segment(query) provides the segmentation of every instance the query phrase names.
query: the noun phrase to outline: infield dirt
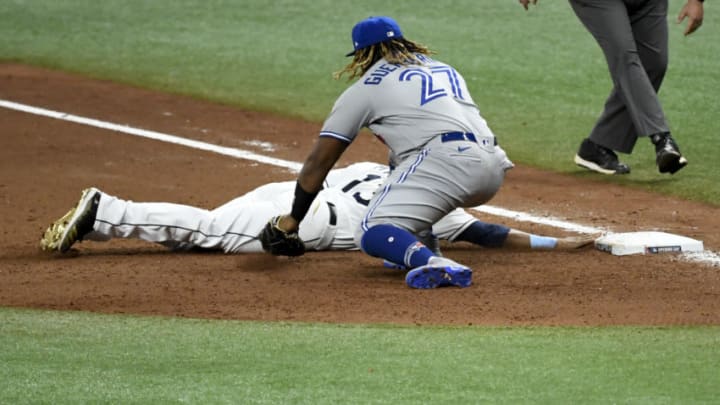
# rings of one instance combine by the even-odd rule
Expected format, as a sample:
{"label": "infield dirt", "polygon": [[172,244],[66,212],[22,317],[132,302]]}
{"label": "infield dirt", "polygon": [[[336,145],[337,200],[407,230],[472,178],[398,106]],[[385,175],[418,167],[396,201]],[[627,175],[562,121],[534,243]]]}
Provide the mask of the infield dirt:
{"label": "infield dirt", "polygon": [[[673,254],[616,257],[589,248],[573,252],[510,251],[478,248],[464,244],[442,246],[445,254],[474,268],[474,285],[467,289],[447,288],[423,291],[406,288],[403,273],[383,268],[380,261],[356,252],[319,252],[292,259],[258,255],[227,255],[219,253],[167,253],[163,248],[142,242],[121,240],[107,243],[80,242],[67,256],[52,255],[39,251],[39,239],[44,229],[76,203],[82,189],[91,186],[134,201],[164,201],[213,208],[263,183],[293,179],[296,175],[284,169],[7,109],[0,109],[0,222],[0,306],[227,319],[371,323],[474,325],[625,325],[720,324],[720,268],[678,260]],[[262,153],[283,159],[302,161],[317,136],[321,123],[299,121],[177,96],[20,65],[0,64],[0,99]],[[520,165],[509,172],[505,184],[490,204],[509,209],[564,218],[581,224],[619,231],[661,230],[700,239],[708,250],[720,251],[720,208],[567,175],[545,172]],[[385,162],[386,149],[370,136],[361,136],[347,151],[338,166],[361,160]],[[483,220],[505,224],[528,232],[562,235],[557,229],[478,214]],[[682,181],[682,172],[672,178],[658,175],[658,181]],[[257,141],[273,143],[274,151],[265,151]]]}

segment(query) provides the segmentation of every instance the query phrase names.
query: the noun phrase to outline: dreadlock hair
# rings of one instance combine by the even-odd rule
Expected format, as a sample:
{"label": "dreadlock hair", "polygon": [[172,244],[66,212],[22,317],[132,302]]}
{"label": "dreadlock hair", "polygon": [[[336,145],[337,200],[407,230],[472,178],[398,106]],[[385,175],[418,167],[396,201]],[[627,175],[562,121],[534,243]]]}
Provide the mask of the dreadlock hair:
{"label": "dreadlock hair", "polygon": [[435,53],[424,45],[402,38],[399,39],[392,39],[378,43],[356,51],[352,61],[341,70],[333,74],[334,79],[338,79],[345,74],[349,74],[348,81],[361,76],[380,59],[384,58],[390,63],[404,66],[415,63],[421,63],[416,54],[430,55]]}

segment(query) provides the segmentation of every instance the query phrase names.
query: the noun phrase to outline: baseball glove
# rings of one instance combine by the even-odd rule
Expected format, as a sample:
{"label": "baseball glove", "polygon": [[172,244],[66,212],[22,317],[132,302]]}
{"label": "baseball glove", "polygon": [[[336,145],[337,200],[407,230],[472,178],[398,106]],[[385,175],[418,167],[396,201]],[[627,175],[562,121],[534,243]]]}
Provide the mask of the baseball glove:
{"label": "baseball glove", "polygon": [[273,255],[290,256],[302,256],[305,252],[305,247],[297,232],[286,232],[279,228],[278,224],[280,217],[277,216],[270,219],[258,236],[265,251]]}

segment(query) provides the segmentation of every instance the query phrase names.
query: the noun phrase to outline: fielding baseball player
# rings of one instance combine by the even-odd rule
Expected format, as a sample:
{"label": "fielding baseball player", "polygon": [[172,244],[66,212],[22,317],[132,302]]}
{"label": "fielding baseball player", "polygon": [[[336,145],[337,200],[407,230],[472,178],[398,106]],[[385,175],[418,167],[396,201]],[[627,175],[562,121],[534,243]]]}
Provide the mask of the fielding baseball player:
{"label": "fielding baseball player", "polygon": [[[302,229],[301,222],[311,208],[327,174],[362,128],[368,128],[386,145],[398,163],[380,190],[371,200],[366,214],[358,225],[357,243],[365,253],[411,269],[406,276],[406,283],[413,288],[431,288],[448,285],[463,287],[471,286],[472,272],[468,267],[437,255],[415,237],[457,207],[480,205],[490,200],[502,184],[506,170],[511,166],[471,96],[462,75],[451,66],[431,58],[431,52],[424,46],[405,38],[397,22],[388,16],[368,18],[356,24],[352,31],[354,50],[347,55],[354,58],[335,78],[347,73],[351,79],[358,78],[336,101],[298,177],[293,204],[289,214],[271,219],[260,237],[268,247],[284,235],[293,240]],[[268,249],[271,253],[283,255],[282,251]]]}
{"label": "fielding baseball player", "polygon": [[[78,240],[108,241],[113,238],[134,238],[161,244],[175,250],[199,249],[221,250],[227,253],[255,253],[264,251],[257,236],[265,225],[268,217],[279,215],[289,210],[295,182],[281,182],[262,186],[213,210],[207,210],[191,206],[167,203],[141,203],[120,199],[94,188],[85,190],[77,206],[49,227],[41,240],[42,250],[65,252]],[[324,186],[303,221],[300,236],[309,250],[357,250],[354,234],[371,198],[387,177],[389,171],[387,166],[369,162],[360,162],[344,168],[331,171],[327,177]],[[554,247],[558,249],[572,249],[588,245],[594,239],[585,237],[553,238],[528,234],[499,225],[484,223],[461,209],[456,209],[434,225],[437,236],[448,241],[467,241],[487,247]],[[386,263],[386,267],[399,268],[396,264]]]}

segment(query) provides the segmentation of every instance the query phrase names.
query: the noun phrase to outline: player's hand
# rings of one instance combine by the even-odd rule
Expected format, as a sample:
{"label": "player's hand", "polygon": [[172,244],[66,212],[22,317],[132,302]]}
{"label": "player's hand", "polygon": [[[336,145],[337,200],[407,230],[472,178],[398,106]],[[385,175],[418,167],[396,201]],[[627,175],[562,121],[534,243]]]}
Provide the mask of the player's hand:
{"label": "player's hand", "polygon": [[569,237],[559,238],[557,240],[556,250],[573,250],[583,248],[592,245],[599,235],[592,236],[586,235],[581,236],[573,236]]}
{"label": "player's hand", "polygon": [[[303,241],[301,240],[297,231],[297,221],[289,215],[279,216],[271,218],[258,235],[258,238],[261,243],[263,250],[271,254],[279,256],[302,256],[305,252],[305,246]],[[287,223],[284,225],[280,224],[283,219]],[[294,222],[295,227],[291,228]]]}
{"label": "player's hand", "polygon": [[688,0],[681,10],[677,19],[677,23],[681,23],[686,17],[688,20],[687,25],[684,31],[685,36],[689,35],[696,31],[702,24],[704,16],[704,12],[703,3],[697,0]]}
{"label": "player's hand", "polygon": [[293,233],[298,231],[299,227],[299,223],[290,215],[283,215],[279,217],[277,226],[283,231],[287,233]]}
{"label": "player's hand", "polygon": [[534,6],[537,2],[537,0],[519,0],[519,3],[523,6],[525,10],[528,10],[528,6],[531,2]]}

